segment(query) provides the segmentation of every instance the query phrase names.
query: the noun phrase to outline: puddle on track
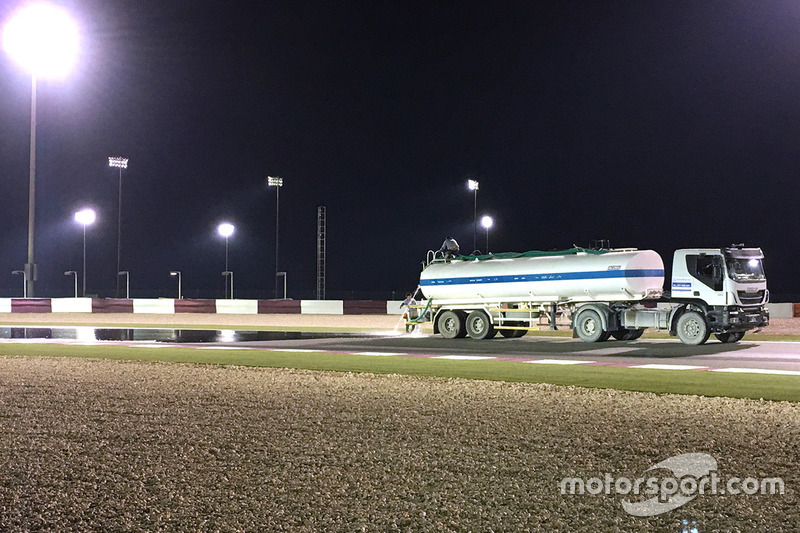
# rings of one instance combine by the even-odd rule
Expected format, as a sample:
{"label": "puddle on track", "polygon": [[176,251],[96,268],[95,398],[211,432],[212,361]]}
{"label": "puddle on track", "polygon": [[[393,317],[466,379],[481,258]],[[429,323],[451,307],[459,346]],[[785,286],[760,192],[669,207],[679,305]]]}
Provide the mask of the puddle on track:
{"label": "puddle on track", "polygon": [[65,327],[44,327],[0,326],[0,339],[55,339],[91,341],[139,341],[173,343],[204,343],[293,340],[308,339],[340,338],[344,337],[361,338],[370,337],[362,333],[348,333],[281,331],[212,330],[186,329],[123,328]]}

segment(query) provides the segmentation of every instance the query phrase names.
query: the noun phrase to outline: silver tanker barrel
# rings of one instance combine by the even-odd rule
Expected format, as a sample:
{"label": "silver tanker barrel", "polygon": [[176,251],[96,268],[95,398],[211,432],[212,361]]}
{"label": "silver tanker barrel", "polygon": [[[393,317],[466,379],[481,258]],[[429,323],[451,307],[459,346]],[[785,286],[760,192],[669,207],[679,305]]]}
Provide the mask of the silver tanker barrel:
{"label": "silver tanker barrel", "polygon": [[433,300],[484,301],[522,301],[548,303],[575,302],[632,301],[659,297],[663,291],[664,265],[659,254],[651,250],[593,250],[574,248],[558,252],[539,252],[509,253],[475,257],[461,256],[451,259],[440,259],[429,263],[421,273],[420,286],[424,296]]}

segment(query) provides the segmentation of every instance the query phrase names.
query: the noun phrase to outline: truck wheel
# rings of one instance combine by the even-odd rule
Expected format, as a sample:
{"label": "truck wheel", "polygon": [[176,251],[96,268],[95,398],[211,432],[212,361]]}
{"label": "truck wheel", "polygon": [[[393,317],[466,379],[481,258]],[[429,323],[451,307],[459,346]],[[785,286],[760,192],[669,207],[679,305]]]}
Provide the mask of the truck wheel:
{"label": "truck wheel", "polygon": [[729,332],[727,333],[723,333],[715,334],[715,337],[723,343],[735,343],[741,340],[744,336],[744,332]]}
{"label": "truck wheel", "polygon": [[[503,337],[508,338],[518,338],[524,336],[528,331],[524,329],[515,329],[511,330],[507,329],[498,330]],[[507,325],[515,327],[523,327],[526,325],[522,322],[518,322],[516,323],[508,323]]]}
{"label": "truck wheel", "polygon": [[484,311],[476,310],[469,314],[466,321],[466,329],[468,334],[471,338],[479,340],[492,338],[496,335],[497,331],[492,324],[488,316]]}
{"label": "truck wheel", "polygon": [[439,316],[437,320],[438,328],[439,333],[444,337],[449,339],[456,338],[463,338],[466,334],[464,322],[462,314],[452,311],[444,311]]}
{"label": "truck wheel", "polygon": [[622,341],[626,341],[633,340],[637,339],[643,335],[644,329],[628,329],[624,328],[613,332],[610,334],[616,339]]}
{"label": "truck wheel", "polygon": [[590,309],[580,313],[575,321],[575,329],[578,336],[583,342],[599,342],[608,339],[608,333],[603,330],[602,322],[600,315],[595,311]]}
{"label": "truck wheel", "polygon": [[689,311],[680,316],[677,323],[677,336],[684,344],[691,345],[702,345],[707,341],[710,335],[710,329],[705,319],[700,313],[693,311]]}

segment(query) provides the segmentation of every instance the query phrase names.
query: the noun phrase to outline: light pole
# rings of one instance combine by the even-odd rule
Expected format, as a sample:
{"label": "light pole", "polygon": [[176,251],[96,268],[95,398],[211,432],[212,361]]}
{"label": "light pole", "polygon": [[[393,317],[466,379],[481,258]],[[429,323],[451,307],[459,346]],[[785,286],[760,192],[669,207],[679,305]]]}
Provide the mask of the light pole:
{"label": "light pole", "polygon": [[474,192],[474,202],[473,225],[473,251],[477,249],[477,192],[479,188],[479,182],[475,180],[468,180],[468,189]]}
{"label": "light pole", "polygon": [[34,248],[35,203],[36,121],[36,96],[37,78],[62,78],[71,68],[77,55],[79,38],[77,25],[65,11],[56,6],[44,2],[25,5],[16,12],[4,27],[3,38],[3,47],[12,58],[31,73],[31,113],[28,220],[28,246],[27,261],[24,268],[28,296],[34,297],[34,283],[37,278]]}
{"label": "light pole", "polygon": [[177,276],[178,284],[178,300],[182,299],[182,276],[181,271],[170,271],[170,275],[173,276]]}
{"label": "light pole", "polygon": [[26,274],[24,270],[15,270],[11,272],[14,275],[22,275],[23,277],[23,298],[27,298],[27,278]]}
{"label": "light pole", "polygon": [[64,274],[66,276],[70,276],[70,275],[74,276],[74,297],[77,298],[78,296],[78,286],[77,275],[77,271],[65,271]]}
{"label": "light pole", "polygon": [[[119,168],[119,185],[118,192],[119,196],[118,207],[118,218],[117,253],[117,272],[120,273],[121,263],[121,230],[122,196],[122,170],[127,169],[128,159],[120,156],[112,156],[108,158],[109,167]],[[115,295],[118,298],[120,293],[119,279],[119,275],[118,273]]]}
{"label": "light pole", "polygon": [[118,271],[118,277],[124,275],[126,278],[126,299],[130,299],[130,294],[129,271]]}
{"label": "light pole", "polygon": [[486,234],[486,254],[489,254],[489,230],[493,225],[493,219],[489,216],[483,216],[481,220],[481,225],[485,228]]}
{"label": "light pole", "polygon": [[83,226],[83,279],[82,296],[86,297],[86,226],[92,224],[96,219],[96,214],[94,210],[86,208],[80,211],[76,212],[74,217],[76,221]]}
{"label": "light pole", "polygon": [[[228,245],[229,237],[234,233],[235,227],[231,224],[226,222],[222,223],[218,226],[218,232],[221,236],[225,238],[225,270],[222,275],[225,275],[229,272],[228,255]],[[226,292],[225,297],[228,298],[228,285],[226,282]],[[233,285],[232,280],[231,281],[231,290]],[[230,297],[232,298],[232,289]]]}
{"label": "light pole", "polygon": [[[280,189],[283,185],[283,179],[279,177],[268,177],[267,180],[268,187],[275,187],[276,191],[276,212],[275,235],[275,298],[277,298],[278,288],[279,262],[279,193]],[[285,276],[284,278],[284,288],[285,286]],[[284,299],[286,297],[284,289]]]}
{"label": "light pole", "polygon": [[[226,270],[221,273],[223,277],[228,278],[229,276],[230,292],[230,299],[234,299],[234,281],[233,277],[234,273],[231,271]],[[226,293],[228,288],[228,279],[226,279]]]}

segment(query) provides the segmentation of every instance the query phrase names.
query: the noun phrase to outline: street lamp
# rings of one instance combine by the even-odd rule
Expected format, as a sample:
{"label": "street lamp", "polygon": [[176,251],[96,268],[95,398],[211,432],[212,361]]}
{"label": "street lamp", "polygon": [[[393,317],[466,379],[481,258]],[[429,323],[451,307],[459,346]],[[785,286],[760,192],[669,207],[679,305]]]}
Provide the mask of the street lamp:
{"label": "street lamp", "polygon": [[118,277],[124,275],[126,278],[126,299],[130,299],[130,294],[129,271],[118,271]]}
{"label": "street lamp", "polygon": [[[234,299],[234,282],[233,278],[234,272],[226,270],[221,273],[223,277],[230,278],[229,282],[230,286],[230,299]],[[226,278],[226,294],[228,287],[228,281]],[[226,296],[227,298],[227,293]]]}
{"label": "street lamp", "polygon": [[483,216],[481,220],[481,225],[485,228],[486,234],[486,254],[490,253],[489,252],[489,230],[493,225],[493,219],[489,216]]}
{"label": "street lamp", "polygon": [[[120,272],[121,264],[121,232],[122,186],[122,170],[127,169],[128,159],[120,156],[112,156],[108,158],[109,167],[119,168],[119,185],[118,218],[117,253],[117,272]],[[120,290],[119,281],[119,276],[118,274],[115,296],[119,297]]]}
{"label": "street lamp", "polygon": [[77,271],[65,271],[64,274],[66,276],[70,276],[70,275],[74,276],[74,297],[77,298],[78,296],[78,286],[77,275]]}
{"label": "street lamp", "polygon": [[[218,232],[221,236],[225,238],[225,272],[223,272],[223,275],[227,275],[226,272],[229,272],[228,255],[228,245],[229,237],[235,232],[235,228],[232,224],[225,222],[227,223],[221,223],[218,227]],[[225,297],[228,298],[228,285],[226,282],[226,292]],[[232,281],[231,286],[232,288]],[[231,296],[232,299],[232,293]]]}
{"label": "street lamp", "polygon": [[86,208],[80,211],[76,212],[74,217],[76,221],[83,226],[83,287],[82,296],[86,297],[86,226],[93,224],[96,219],[96,214],[94,210]]}
{"label": "street lamp", "polygon": [[170,275],[173,276],[177,276],[178,284],[178,299],[182,299],[182,276],[181,271],[170,271]]}
{"label": "street lamp", "polygon": [[24,270],[15,270],[11,272],[14,275],[22,275],[23,277],[23,298],[27,298],[27,278],[26,274]]}
{"label": "street lamp", "polygon": [[36,121],[36,96],[37,78],[61,78],[71,69],[77,55],[79,39],[77,25],[65,11],[54,5],[42,2],[25,5],[19,9],[5,25],[3,33],[3,47],[8,54],[31,74],[31,116],[28,215],[28,253],[24,271],[28,295],[34,297],[34,282],[37,277],[34,248],[35,203]]}
{"label": "street lamp", "polygon": [[479,188],[479,181],[469,179],[468,182],[468,189],[474,192],[474,206],[473,233],[473,250],[477,250],[477,192]]}
{"label": "street lamp", "polygon": [[[280,189],[283,185],[283,179],[279,177],[268,177],[267,180],[268,187],[275,187],[276,191],[276,212],[275,235],[275,298],[277,298],[278,289],[279,267],[279,193]],[[286,279],[284,275],[284,299],[286,298],[285,285]]]}

